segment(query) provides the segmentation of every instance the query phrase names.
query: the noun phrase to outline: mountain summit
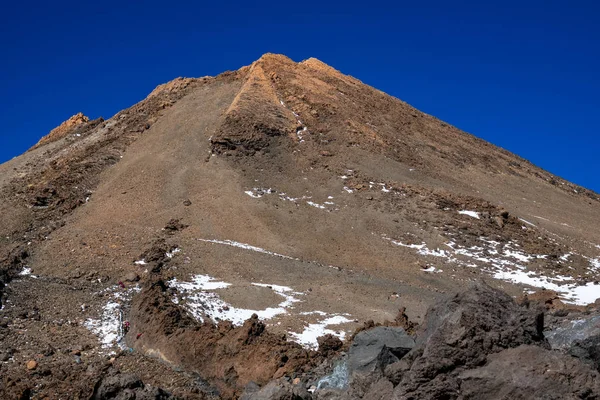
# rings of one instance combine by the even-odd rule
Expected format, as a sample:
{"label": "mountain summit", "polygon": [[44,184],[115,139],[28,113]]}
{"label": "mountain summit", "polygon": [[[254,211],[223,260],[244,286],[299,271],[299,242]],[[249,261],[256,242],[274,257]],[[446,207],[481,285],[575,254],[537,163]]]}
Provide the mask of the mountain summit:
{"label": "mountain summit", "polygon": [[[236,398],[276,379],[316,386],[319,370],[322,377],[356,330],[380,324],[402,325],[410,334],[416,323],[428,327],[413,346],[434,346],[418,340],[443,326],[435,307],[424,320],[427,308],[482,278],[491,286],[478,286],[446,315],[464,306],[466,315],[477,309],[472,295],[508,322],[516,314],[526,326],[513,346],[490,339],[481,351],[526,345],[547,346],[534,311],[521,311],[501,290],[528,303],[536,298],[565,314],[591,311],[600,293],[600,195],[541,170],[522,158],[460,130],[313,58],[297,63],[282,55],[266,54],[249,66],[213,77],[177,79],[156,88],[146,99],[106,120],[92,120],[79,113],[55,129],[28,152],[0,166],[1,354],[10,363],[0,366],[6,396],[113,398],[108,388],[117,386],[160,399],[163,387],[177,395]],[[420,376],[404,386],[425,396],[416,383],[434,379],[414,372],[420,356],[403,379]],[[388,389],[397,391],[398,382],[391,378]],[[469,360],[461,369],[480,364]],[[503,309],[494,308],[497,295]],[[406,352],[395,352],[396,362]],[[140,379],[124,374],[134,371]]]}

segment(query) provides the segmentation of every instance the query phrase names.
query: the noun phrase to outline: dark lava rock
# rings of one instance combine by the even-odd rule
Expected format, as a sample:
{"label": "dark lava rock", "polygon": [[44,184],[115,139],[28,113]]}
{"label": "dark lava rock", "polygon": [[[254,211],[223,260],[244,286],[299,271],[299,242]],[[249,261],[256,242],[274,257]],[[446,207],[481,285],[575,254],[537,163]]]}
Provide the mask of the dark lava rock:
{"label": "dark lava rock", "polygon": [[165,231],[169,234],[173,234],[186,228],[190,225],[188,225],[181,223],[179,219],[171,219],[164,228]]}
{"label": "dark lava rock", "polygon": [[325,356],[328,356],[334,354],[343,347],[343,343],[338,337],[328,334],[317,338],[319,354],[320,353]]}
{"label": "dark lava rock", "polygon": [[427,399],[440,398],[451,399],[458,398],[460,383],[457,374],[466,369],[475,368],[485,364],[488,355],[525,344],[536,344],[544,348],[550,348],[542,333],[543,325],[543,312],[520,308],[509,295],[493,288],[482,282],[477,282],[466,291],[436,304],[429,309],[416,340],[416,347],[405,358],[411,368],[403,373],[402,380],[395,390],[395,396],[400,399],[409,398]]}
{"label": "dark lava rock", "polygon": [[131,374],[118,374],[105,377],[96,384],[95,388],[90,400],[106,400],[110,399],[121,400],[128,400],[132,399],[139,400],[172,400],[175,398],[161,389],[152,387],[144,384],[139,378]]}
{"label": "dark lava rock", "polygon": [[363,397],[364,399],[375,400],[390,400],[393,396],[394,386],[391,382],[384,378],[378,381],[370,387]]}
{"label": "dark lava rock", "polygon": [[485,399],[489,400],[502,399],[596,399],[600,393],[600,374],[575,359],[565,354],[544,349],[538,346],[525,345],[512,349],[508,349],[496,354],[490,355],[487,364],[479,368],[465,371],[460,374],[460,399]]}
{"label": "dark lava rock", "polygon": [[311,394],[307,391],[304,385],[293,385],[284,378],[276,380],[270,382],[259,391],[252,394],[245,399],[252,400],[311,400],[312,398]]}
{"label": "dark lava rock", "polygon": [[348,366],[350,373],[371,373],[377,369],[381,371],[388,365],[397,361],[409,352],[415,345],[414,339],[407,334],[403,328],[379,326],[369,330],[363,331],[356,335],[349,350],[348,357]]}
{"label": "dark lava rock", "polygon": [[582,340],[575,341],[570,348],[568,352],[570,355],[579,359],[593,368],[598,371],[600,371],[600,335],[595,335]]}

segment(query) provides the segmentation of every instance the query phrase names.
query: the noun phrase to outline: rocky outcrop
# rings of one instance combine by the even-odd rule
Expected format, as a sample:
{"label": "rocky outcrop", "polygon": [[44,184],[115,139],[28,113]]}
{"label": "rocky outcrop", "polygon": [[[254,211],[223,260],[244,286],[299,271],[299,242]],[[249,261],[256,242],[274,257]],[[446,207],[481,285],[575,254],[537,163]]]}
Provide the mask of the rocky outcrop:
{"label": "rocky outcrop", "polygon": [[[411,338],[397,328],[379,327],[358,333],[350,348],[347,364],[352,371],[347,374],[349,381],[346,387],[319,387],[314,397],[318,399],[471,399],[542,398],[546,399],[597,398],[600,394],[600,374],[596,371],[598,359],[598,338],[594,337],[575,342],[569,351],[552,351],[543,334],[543,312],[518,306],[510,296],[479,281],[467,290],[441,302],[430,308],[415,339],[416,345],[407,355],[402,354],[409,349]],[[385,357],[387,346],[398,361],[391,362]],[[403,351],[392,351],[394,347]]]}
{"label": "rocky outcrop", "polygon": [[146,385],[137,376],[130,374],[115,374],[104,377],[97,383],[90,400],[107,400],[111,399],[120,400],[132,399],[141,400],[171,400],[176,398],[161,389]]}
{"label": "rocky outcrop", "polygon": [[302,130],[303,126],[291,110],[287,109],[274,88],[271,81],[276,77],[267,74],[264,66],[274,59],[285,64],[293,64],[292,61],[283,56],[267,55],[256,62],[250,67],[243,86],[226,112],[220,126],[211,139],[212,151],[219,154],[253,154],[269,146],[270,142],[282,136],[293,135],[298,131]]}
{"label": "rocky outcrop", "polygon": [[84,113],[79,112],[68,119],[62,123],[57,127],[50,131],[50,133],[42,138],[34,147],[35,148],[39,147],[44,145],[61,139],[66,136],[79,126],[83,124],[86,124],[90,121],[88,117],[83,114]]}
{"label": "rocky outcrop", "polygon": [[417,347],[408,355],[407,366],[409,366],[395,392],[398,398],[458,398],[460,383],[458,376],[460,371],[484,365],[488,355],[524,344],[535,344],[544,348],[550,348],[543,335],[543,312],[520,308],[511,297],[481,282],[474,285],[468,290],[430,308],[426,316],[423,326],[416,339]]}
{"label": "rocky outcrop", "polygon": [[348,363],[350,373],[371,373],[377,370],[383,371],[386,366],[397,361],[409,352],[415,345],[414,339],[408,335],[402,328],[381,326],[370,330],[360,332],[355,338],[349,350]]}
{"label": "rocky outcrop", "polygon": [[568,352],[570,355],[579,359],[591,367],[600,372],[600,335],[595,335],[584,339],[575,341],[571,346]]}
{"label": "rocky outcrop", "polygon": [[541,399],[588,399],[597,398],[600,393],[600,375],[569,355],[546,350],[537,346],[523,345],[516,348],[503,351],[489,356],[487,362],[484,366],[463,372],[459,375],[460,383],[460,393],[457,397],[463,399]]}
{"label": "rocky outcrop", "polygon": [[[295,343],[287,341],[286,337],[268,332],[256,314],[242,325],[237,327],[228,322],[222,322],[217,325],[209,321],[201,323],[191,317],[179,306],[173,303],[169,297],[168,289],[162,281],[158,281],[153,284],[149,284],[134,298],[130,315],[131,327],[127,336],[127,341],[131,347],[147,355],[157,357],[173,366],[197,373],[217,387],[222,398],[237,398],[251,381],[261,385],[267,385],[271,380],[286,376],[294,376],[324,360],[316,351],[308,351]],[[273,393],[277,392],[280,385],[273,389]]]}

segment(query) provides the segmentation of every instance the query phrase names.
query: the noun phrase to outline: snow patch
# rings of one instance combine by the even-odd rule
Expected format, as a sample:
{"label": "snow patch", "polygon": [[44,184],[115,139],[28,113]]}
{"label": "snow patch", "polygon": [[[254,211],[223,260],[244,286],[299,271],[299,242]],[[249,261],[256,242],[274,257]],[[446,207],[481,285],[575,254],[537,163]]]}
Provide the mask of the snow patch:
{"label": "snow patch", "polygon": [[469,216],[473,218],[480,219],[480,216],[478,212],[466,210],[461,210],[457,212],[460,214]]}
{"label": "snow patch", "polygon": [[37,278],[37,276],[32,274],[32,269],[28,267],[23,267],[19,274],[21,276],[29,276],[32,278]]}
{"label": "snow patch", "polygon": [[229,321],[238,326],[241,325],[255,313],[262,320],[268,320],[282,314],[286,314],[293,304],[301,300],[293,296],[301,293],[293,292],[290,288],[282,286],[262,284],[257,283],[252,285],[269,288],[285,299],[275,307],[269,307],[262,310],[257,310],[234,307],[221,299],[217,293],[209,292],[209,290],[225,289],[232,285],[230,283],[217,281],[212,277],[205,275],[195,275],[190,282],[181,282],[176,279],[169,281],[168,285],[173,288],[177,289],[179,295],[175,295],[172,300],[177,304],[183,304],[185,309],[195,318],[203,322],[206,316],[215,322],[223,320]]}
{"label": "snow patch", "polygon": [[138,286],[121,291],[119,286],[115,286],[107,289],[104,291],[112,291],[111,298],[101,309],[101,313],[99,318],[88,318],[83,325],[94,334],[97,336],[103,349],[112,349],[111,354],[115,353],[114,346],[124,350],[126,347],[123,340],[126,333],[124,319],[124,313],[123,309],[124,305],[130,301],[134,293],[140,290]]}
{"label": "snow patch", "polygon": [[316,323],[310,324],[301,332],[299,333],[290,332],[289,334],[300,344],[305,347],[317,350],[318,346],[317,338],[324,335],[329,334],[339,337],[343,341],[346,334],[344,331],[335,331],[326,327],[331,326],[345,324],[353,321],[341,315],[336,315],[325,318]]}
{"label": "snow patch", "polygon": [[[215,290],[230,288],[233,284],[221,281],[207,275],[194,275],[191,280],[186,282],[173,279],[167,282],[168,286],[177,290],[171,299],[174,303],[182,305],[193,317],[202,322],[207,318],[215,322],[226,320],[237,326],[241,325],[255,313],[262,320],[268,320],[290,313],[296,303],[301,302],[300,298],[304,293],[295,291],[291,288],[286,286],[253,282],[252,286],[269,289],[281,297],[282,301],[275,306],[259,310],[235,307],[223,300]],[[343,340],[346,332],[331,330],[328,326],[354,322],[342,315],[329,314],[319,311],[297,313],[302,316],[315,315],[319,317],[318,322],[309,324],[301,333],[289,332],[290,337],[304,347],[317,349],[317,338],[326,334],[332,334]]]}
{"label": "snow patch", "polygon": [[164,254],[169,258],[173,258],[176,254],[181,252],[181,250],[180,248],[176,248],[171,251]]}
{"label": "snow patch", "polygon": [[[545,259],[548,255],[535,255],[527,254],[519,249],[519,245],[513,242],[503,243],[480,237],[478,246],[463,246],[451,241],[445,245],[451,250],[429,249],[425,243],[419,244],[407,244],[384,236],[383,238],[398,246],[410,248],[417,250],[417,254],[427,256],[434,256],[446,259],[446,264],[454,264],[469,267],[480,267],[473,262],[483,263],[482,270],[491,274],[494,278],[538,288],[544,288],[561,293],[566,302],[582,305],[593,303],[600,295],[600,286],[589,283],[583,285],[575,283],[574,277],[559,275],[550,277],[538,274],[533,271],[527,271],[525,265],[535,259]],[[600,270],[600,259],[590,259],[590,265],[593,272]],[[564,255],[561,260],[566,261],[571,253]]]}
{"label": "snow patch", "polygon": [[251,245],[230,240],[203,239],[196,239],[196,240],[204,242],[212,243],[231,246],[257,252],[287,259],[296,260],[300,259],[296,258],[269,251],[259,247]]}
{"label": "snow patch", "polygon": [[536,225],[524,219],[520,218],[519,219],[519,220],[531,226],[534,226],[535,228]]}
{"label": "snow patch", "polygon": [[275,193],[276,191],[270,188],[255,188],[245,191],[244,193],[253,198],[260,198],[264,195],[267,194]]}
{"label": "snow patch", "polygon": [[[321,209],[326,209],[326,206],[316,203],[315,203],[311,201],[307,201],[307,204],[313,207]],[[334,203],[328,202],[325,203],[329,203],[333,204]]]}

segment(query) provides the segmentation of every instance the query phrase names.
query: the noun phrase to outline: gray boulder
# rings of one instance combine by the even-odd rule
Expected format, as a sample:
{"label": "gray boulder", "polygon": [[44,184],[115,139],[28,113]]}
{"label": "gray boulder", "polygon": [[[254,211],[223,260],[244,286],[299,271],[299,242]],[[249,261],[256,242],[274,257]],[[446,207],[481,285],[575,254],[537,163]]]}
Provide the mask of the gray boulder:
{"label": "gray boulder", "polygon": [[171,400],[175,398],[161,389],[146,385],[136,376],[131,374],[115,374],[106,376],[97,383],[90,400],[107,400],[111,399],[118,400]]}
{"label": "gray boulder", "polygon": [[394,391],[397,399],[406,399],[410,398],[427,399],[441,398],[450,399],[458,398],[460,382],[457,376],[462,370],[479,367],[485,363],[489,354],[493,354],[508,348],[517,347],[523,344],[536,344],[545,348],[550,348],[543,335],[543,312],[519,307],[509,295],[493,288],[482,282],[477,282],[466,291],[440,302],[429,309],[416,340],[417,345],[405,358],[408,367],[402,373],[402,379]]}
{"label": "gray boulder", "polygon": [[284,378],[281,378],[270,382],[257,392],[251,394],[246,398],[249,400],[311,400],[312,396],[306,389],[303,384],[293,385]]}
{"label": "gray boulder", "polygon": [[409,352],[415,345],[414,339],[405,332],[403,328],[397,327],[388,327],[380,326],[369,330],[363,331],[356,335],[348,352],[348,366],[350,374],[358,373],[367,374],[377,371],[382,371],[388,365],[396,362]]}
{"label": "gray boulder", "polygon": [[570,355],[577,358],[594,369],[600,372],[600,335],[595,335],[582,340],[575,341],[571,346],[568,352]]}
{"label": "gray boulder", "polygon": [[600,393],[600,377],[598,372],[591,369],[574,358],[560,352],[550,351],[537,346],[524,345],[513,349],[509,349],[489,356],[489,362],[484,366],[462,372],[459,377],[461,381],[460,388],[460,399],[485,399],[489,400],[514,399],[545,399],[550,400],[583,399],[596,399]]}
{"label": "gray boulder", "polygon": [[600,316],[596,315],[589,317],[579,317],[573,320],[567,319],[562,321],[552,329],[544,332],[547,339],[553,349],[568,349],[575,341],[582,341],[590,337],[600,335]]}

